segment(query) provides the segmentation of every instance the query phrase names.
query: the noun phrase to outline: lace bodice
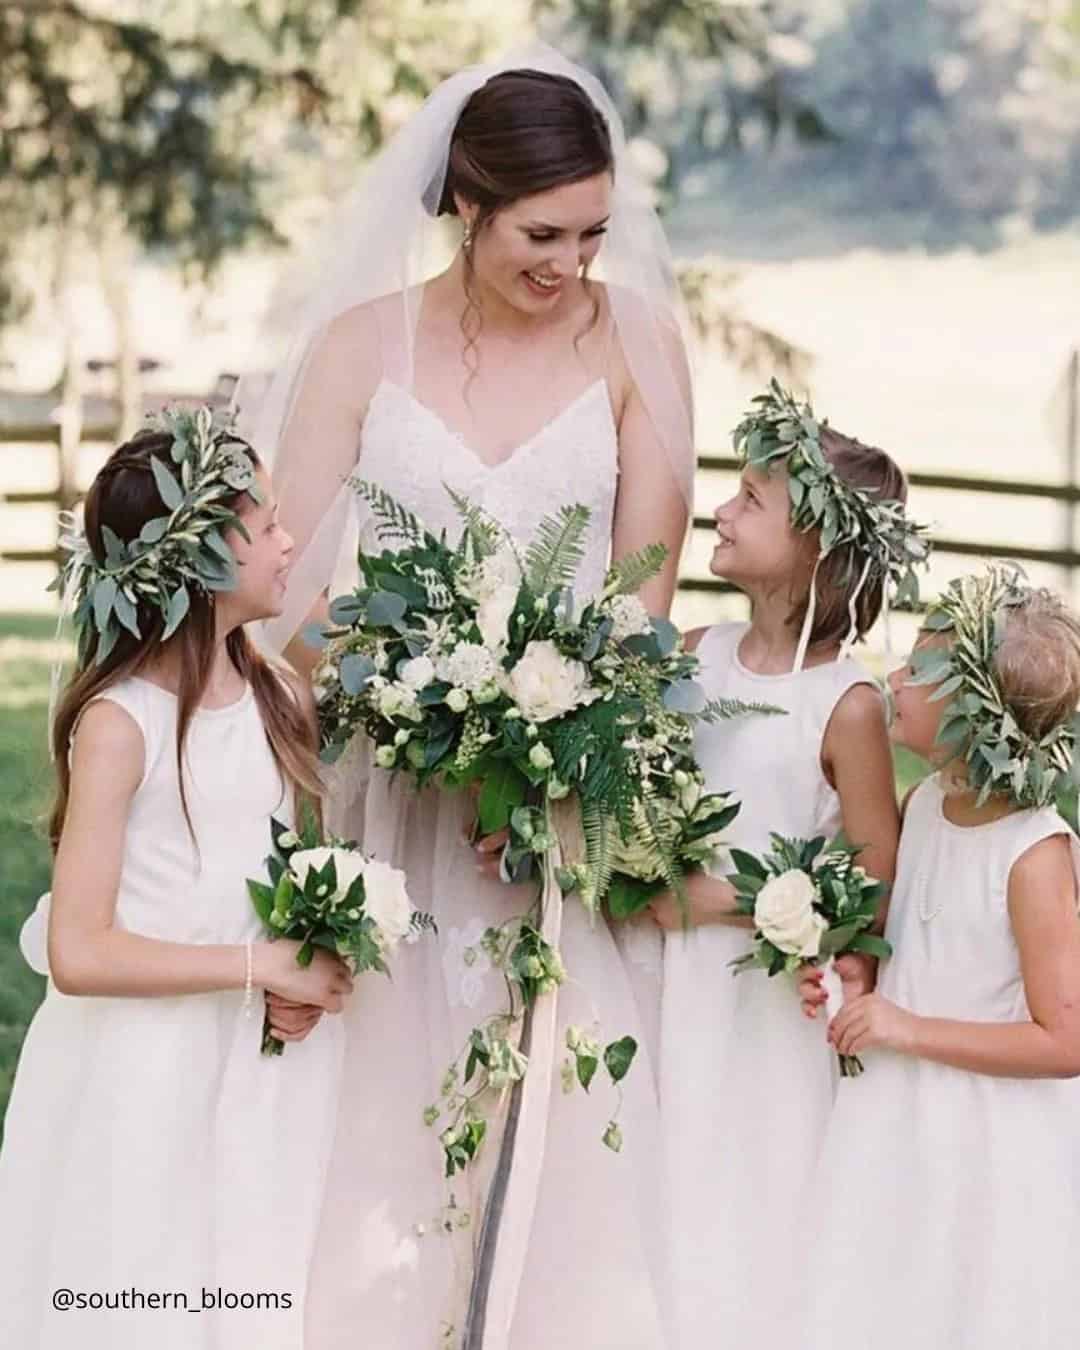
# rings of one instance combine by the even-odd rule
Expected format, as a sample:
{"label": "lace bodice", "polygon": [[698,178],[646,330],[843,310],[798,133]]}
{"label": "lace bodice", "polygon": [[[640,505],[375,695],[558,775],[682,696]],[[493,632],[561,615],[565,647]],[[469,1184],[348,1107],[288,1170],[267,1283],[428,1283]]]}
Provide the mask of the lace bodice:
{"label": "lace bodice", "polygon": [[[577,590],[584,594],[600,589],[608,565],[618,468],[617,438],[605,382],[600,378],[503,460],[491,465],[483,461],[461,436],[405,389],[384,377],[371,400],[364,425],[356,474],[391,493],[435,532],[445,529],[452,540],[460,534],[460,520],[444,485],[450,486],[490,512],[521,544],[528,544],[542,518],[567,504],[582,503],[592,514]],[[365,549],[379,550],[372,521],[361,507],[360,540]]]}

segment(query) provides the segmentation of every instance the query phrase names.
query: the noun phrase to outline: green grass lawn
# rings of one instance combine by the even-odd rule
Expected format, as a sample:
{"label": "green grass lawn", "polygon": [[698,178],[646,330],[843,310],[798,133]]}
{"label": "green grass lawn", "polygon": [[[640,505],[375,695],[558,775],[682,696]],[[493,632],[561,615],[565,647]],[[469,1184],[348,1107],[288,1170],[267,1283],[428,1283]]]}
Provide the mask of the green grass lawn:
{"label": "green grass lawn", "polygon": [[23,961],[17,945],[19,928],[40,894],[48,888],[50,860],[41,820],[48,807],[52,781],[46,746],[48,687],[55,621],[39,615],[0,615],[0,814],[0,1060],[0,1123],[6,1108],[18,1053],[27,1025],[44,991],[44,980],[32,973]]}

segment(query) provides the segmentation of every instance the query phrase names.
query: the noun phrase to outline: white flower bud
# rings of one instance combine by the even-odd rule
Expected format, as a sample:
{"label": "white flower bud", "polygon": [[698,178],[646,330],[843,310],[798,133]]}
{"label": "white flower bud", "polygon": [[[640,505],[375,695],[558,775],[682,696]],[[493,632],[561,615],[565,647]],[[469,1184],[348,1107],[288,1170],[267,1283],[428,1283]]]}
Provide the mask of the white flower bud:
{"label": "white flower bud", "polygon": [[455,713],[464,713],[469,705],[469,696],[466,690],[459,688],[453,688],[446,694],[445,701],[448,707]]}
{"label": "white flower bud", "polygon": [[538,743],[531,748],[529,754],[529,762],[535,769],[543,771],[553,766],[554,760],[550,751],[543,743]]}

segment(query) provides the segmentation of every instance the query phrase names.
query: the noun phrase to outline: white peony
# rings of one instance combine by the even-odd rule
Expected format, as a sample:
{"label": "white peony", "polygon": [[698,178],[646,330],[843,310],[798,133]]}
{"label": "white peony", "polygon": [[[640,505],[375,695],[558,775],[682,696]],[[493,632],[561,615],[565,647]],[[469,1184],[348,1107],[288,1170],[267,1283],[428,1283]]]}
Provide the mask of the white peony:
{"label": "white peony", "polygon": [[403,662],[398,673],[400,682],[406,687],[415,691],[423,690],[434,681],[436,676],[435,665],[428,656],[422,655]]}
{"label": "white peony", "polygon": [[641,600],[635,595],[616,595],[608,602],[606,607],[613,624],[611,636],[613,641],[620,642],[632,636],[651,632],[651,622],[649,614]]}
{"label": "white peony", "polygon": [[324,846],[295,851],[289,859],[289,870],[298,885],[303,888],[311,871],[321,871],[333,857],[337,879],[337,888],[332,898],[332,904],[337,904],[342,900],[355,879],[364,874],[365,864],[362,855],[356,852]]}
{"label": "white peony", "polygon": [[541,723],[562,716],[577,707],[591,702],[599,695],[589,687],[586,668],[579,662],[564,658],[552,641],[530,641],[522,657],[510,672],[506,680],[508,692],[528,720]]}
{"label": "white peony", "polygon": [[364,861],[362,869],[365,887],[365,913],[374,923],[384,947],[394,947],[411,932],[414,910],[406,889],[404,872],[376,859]]}
{"label": "white peony", "polygon": [[811,959],[818,955],[822,936],[828,927],[827,921],[814,911],[813,905],[818,893],[809,874],[793,868],[771,879],[760,890],[756,899],[754,914],[755,925],[765,938],[783,952]]}
{"label": "white peony", "polygon": [[495,658],[485,646],[477,643],[461,643],[452,651],[438,660],[436,667],[438,678],[455,687],[473,693],[497,681],[499,669]]}
{"label": "white peony", "polygon": [[505,648],[509,640],[509,621],[516,605],[519,591],[517,585],[503,585],[496,590],[479,605],[476,618],[485,646],[495,652]]}

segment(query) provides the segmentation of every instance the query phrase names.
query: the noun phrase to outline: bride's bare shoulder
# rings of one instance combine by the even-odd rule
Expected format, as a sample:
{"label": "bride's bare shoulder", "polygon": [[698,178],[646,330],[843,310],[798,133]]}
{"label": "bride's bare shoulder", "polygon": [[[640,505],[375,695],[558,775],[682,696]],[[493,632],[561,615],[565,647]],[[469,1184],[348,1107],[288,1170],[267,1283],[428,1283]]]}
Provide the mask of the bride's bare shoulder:
{"label": "bride's bare shoulder", "polygon": [[383,329],[390,324],[395,311],[404,311],[401,295],[381,297],[355,305],[341,312],[327,325],[323,337],[323,349],[335,354],[345,350],[350,356],[365,355],[377,357],[381,354]]}
{"label": "bride's bare shoulder", "polygon": [[328,322],[313,346],[309,364],[309,379],[323,386],[336,389],[340,398],[362,415],[388,367],[388,352],[392,350],[396,335],[402,334],[408,309],[401,292],[361,303],[344,310]]}

